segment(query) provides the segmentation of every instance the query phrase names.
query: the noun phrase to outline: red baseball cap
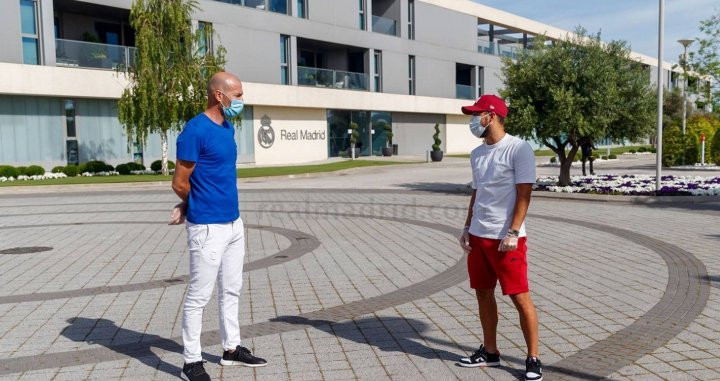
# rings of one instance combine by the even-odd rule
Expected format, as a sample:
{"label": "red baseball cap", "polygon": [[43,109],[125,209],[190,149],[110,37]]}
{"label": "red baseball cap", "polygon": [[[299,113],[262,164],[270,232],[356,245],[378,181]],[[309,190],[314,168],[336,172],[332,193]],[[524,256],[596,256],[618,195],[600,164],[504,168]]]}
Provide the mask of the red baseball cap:
{"label": "red baseball cap", "polygon": [[462,112],[467,115],[471,115],[474,113],[487,112],[491,112],[502,117],[506,117],[508,111],[507,106],[504,100],[495,95],[486,95],[481,96],[473,105],[469,106],[462,106]]}

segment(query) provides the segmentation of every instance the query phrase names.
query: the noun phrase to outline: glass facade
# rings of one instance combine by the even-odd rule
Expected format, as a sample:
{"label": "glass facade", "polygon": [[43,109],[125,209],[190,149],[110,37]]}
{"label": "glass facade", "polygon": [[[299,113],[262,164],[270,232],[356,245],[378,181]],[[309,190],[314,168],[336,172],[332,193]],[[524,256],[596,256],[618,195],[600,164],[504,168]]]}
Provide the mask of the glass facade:
{"label": "glass facade", "polygon": [[382,148],[387,146],[386,135],[384,128],[385,124],[392,125],[392,115],[388,112],[355,111],[343,110],[327,110],[328,134],[328,157],[349,157],[350,139],[350,135],[348,131],[352,122],[358,125],[357,131],[359,135],[356,146],[360,156],[381,155]]}

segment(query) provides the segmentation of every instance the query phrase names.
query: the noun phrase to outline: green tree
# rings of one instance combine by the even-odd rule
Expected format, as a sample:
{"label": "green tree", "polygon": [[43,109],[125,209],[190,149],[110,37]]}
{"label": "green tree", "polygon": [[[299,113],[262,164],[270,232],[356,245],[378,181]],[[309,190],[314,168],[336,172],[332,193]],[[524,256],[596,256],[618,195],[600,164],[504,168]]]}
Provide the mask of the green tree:
{"label": "green tree", "polygon": [[514,135],[540,142],[555,152],[560,160],[559,186],[569,185],[571,164],[581,144],[608,137],[615,142],[638,139],[649,135],[653,128],[655,96],[649,82],[647,69],[630,58],[630,51],[625,42],[601,43],[599,35],[588,35],[584,29],[578,28],[575,35],[549,44],[536,40],[532,50],[528,50],[514,61],[508,58],[503,58],[504,89],[501,94],[509,104],[509,114],[506,122],[507,130]]}
{"label": "green tree", "polygon": [[212,35],[212,31],[204,29],[193,31],[191,17],[197,6],[196,0],[135,0],[130,12],[130,22],[136,33],[135,41],[137,49],[134,64],[126,68],[129,84],[118,103],[118,116],[128,138],[128,148],[136,138],[145,145],[149,134],[158,132],[161,138],[162,160],[162,173],[168,175],[168,130],[180,131],[186,122],[205,108],[207,100],[206,85],[210,77],[215,73],[223,70],[225,50],[221,45],[214,51],[205,51],[205,39]]}
{"label": "green tree", "polygon": [[690,68],[694,71],[704,76],[712,78],[712,87],[705,86],[704,91],[712,105],[714,110],[720,109],[720,9],[717,9],[715,14],[705,20],[701,21],[699,29],[703,36],[697,39],[698,47],[696,52],[690,52],[689,57]]}
{"label": "green tree", "polygon": [[710,144],[710,154],[708,162],[714,163],[720,167],[720,127],[718,127]]}

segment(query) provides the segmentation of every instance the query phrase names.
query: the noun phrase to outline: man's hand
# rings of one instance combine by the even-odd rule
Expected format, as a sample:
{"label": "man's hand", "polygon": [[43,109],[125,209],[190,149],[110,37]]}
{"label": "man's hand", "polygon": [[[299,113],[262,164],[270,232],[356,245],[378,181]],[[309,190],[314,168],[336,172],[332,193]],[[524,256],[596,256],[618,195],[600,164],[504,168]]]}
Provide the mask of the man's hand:
{"label": "man's hand", "polygon": [[187,206],[185,202],[181,202],[174,207],[171,213],[170,218],[169,225],[177,225],[181,224],[185,222],[186,212],[186,208]]}
{"label": "man's hand", "polygon": [[512,251],[517,249],[518,243],[518,236],[509,232],[502,240],[499,246],[498,250],[501,252],[507,252]]}
{"label": "man's hand", "polygon": [[471,250],[470,244],[469,233],[469,227],[465,227],[462,234],[459,238],[459,241],[461,246],[467,255],[468,254],[469,254]]}

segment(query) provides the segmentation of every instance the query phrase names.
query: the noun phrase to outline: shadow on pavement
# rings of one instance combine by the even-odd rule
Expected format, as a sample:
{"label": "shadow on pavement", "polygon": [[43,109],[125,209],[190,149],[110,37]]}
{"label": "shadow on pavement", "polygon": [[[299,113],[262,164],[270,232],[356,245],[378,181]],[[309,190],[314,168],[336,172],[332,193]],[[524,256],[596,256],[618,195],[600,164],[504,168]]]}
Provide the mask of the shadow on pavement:
{"label": "shadow on pavement", "polygon": [[[157,348],[167,351],[178,353],[182,353],[183,349],[181,344],[169,339],[154,335],[147,334],[119,327],[113,321],[105,319],[95,319],[80,317],[76,317],[66,320],[71,324],[63,330],[62,335],[76,342],[85,342],[89,344],[99,344],[115,352],[138,360],[149,367],[176,377],[180,375],[182,369],[176,365],[165,362],[150,349]],[[203,359],[210,361],[219,362],[219,357],[203,353]]]}
{"label": "shadow on pavement", "polygon": [[[370,345],[386,352],[394,352],[410,354],[427,359],[437,359],[456,362],[462,357],[472,354],[477,348],[458,344],[454,342],[428,337],[421,335],[429,330],[428,324],[420,320],[397,317],[376,317],[358,319],[339,323],[325,320],[311,320],[303,317],[293,316],[281,316],[270,320],[296,325],[312,327],[322,331],[357,343]],[[502,360],[515,366],[502,365],[495,368],[504,370],[519,380],[524,380],[524,374],[525,358],[506,355],[502,355]],[[544,370],[551,373],[569,375],[577,379],[586,380],[599,380],[598,375],[586,373],[578,370],[550,365],[543,365]],[[460,354],[453,353],[442,349],[432,348],[421,343],[422,339],[429,343],[458,348],[458,352],[465,352]]]}
{"label": "shadow on pavement", "polygon": [[398,184],[397,186],[413,191],[420,191],[437,193],[444,194],[465,194],[462,190],[466,185],[462,183],[433,182],[417,182],[415,183],[410,183]]}

